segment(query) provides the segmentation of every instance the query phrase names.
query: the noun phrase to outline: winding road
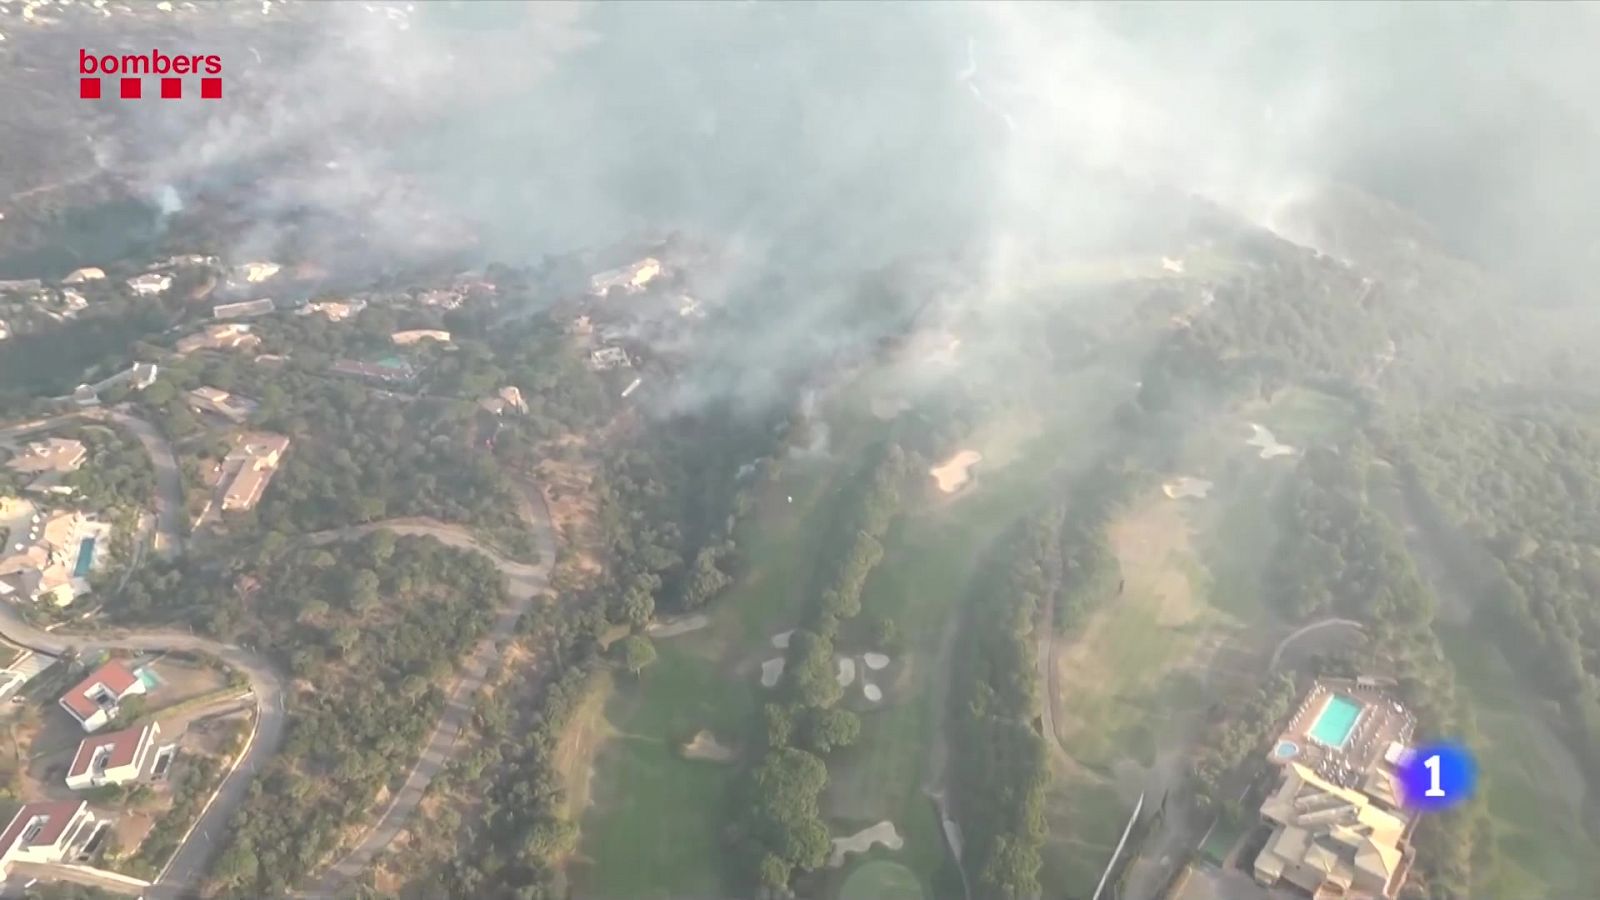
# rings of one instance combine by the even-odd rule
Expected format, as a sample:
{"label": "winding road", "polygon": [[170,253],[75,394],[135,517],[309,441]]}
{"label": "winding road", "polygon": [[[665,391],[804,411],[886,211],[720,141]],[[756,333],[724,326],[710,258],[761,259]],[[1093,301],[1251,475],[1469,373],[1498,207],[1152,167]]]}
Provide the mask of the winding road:
{"label": "winding road", "polygon": [[285,719],[281,695],[283,678],[270,661],[243,648],[184,632],[154,629],[129,632],[108,632],[92,635],[68,635],[45,631],[25,622],[12,604],[0,602],[0,637],[43,654],[58,655],[108,649],[144,652],[183,651],[216,656],[246,675],[256,698],[258,713],[256,732],[232,773],[225,779],[160,878],[145,895],[150,898],[173,898],[196,885],[215,849],[215,839],[227,833],[228,823],[255,775],[262,770],[281,744]]}
{"label": "winding road", "polygon": [[[453,755],[457,739],[471,712],[471,703],[505,642],[514,635],[519,621],[545,589],[556,552],[554,531],[544,499],[535,486],[525,480],[516,483],[518,512],[534,538],[539,563],[514,562],[482,544],[466,527],[425,519],[396,519],[305,535],[302,540],[320,544],[353,539],[384,529],[399,535],[432,537],[445,545],[484,554],[505,576],[507,600],[484,637],[465,660],[444,711],[405,782],[361,841],[317,880],[304,896],[332,897],[344,883],[356,877],[400,834],[433,780]],[[234,769],[226,775],[169,863],[144,895],[152,900],[183,897],[194,893],[256,776],[263,771],[282,743],[285,723],[284,677],[269,659],[239,646],[171,629],[114,630],[76,636],[43,630],[27,622],[13,605],[0,602],[0,636],[20,646],[53,656],[109,649],[142,652],[184,651],[217,657],[245,675],[256,700],[257,725]],[[77,412],[0,429],[0,444],[75,419],[109,420],[133,433],[149,455],[157,477],[157,551],[170,557],[183,551],[181,475],[170,445],[152,425],[118,408]]]}
{"label": "winding road", "polygon": [[553,529],[545,505],[536,492],[524,486],[523,493],[535,514],[528,520],[538,551],[539,564],[518,563],[504,558],[481,545],[462,527],[424,520],[400,520],[312,535],[308,539],[321,543],[358,537],[381,528],[402,535],[428,536],[450,546],[482,553],[501,569],[506,578],[507,603],[499,611],[489,633],[484,636],[462,666],[443,713],[403,786],[360,842],[302,893],[308,897],[335,897],[340,886],[359,876],[398,835],[420,803],[433,778],[442,770],[456,749],[457,740],[471,713],[472,702],[494,661],[499,657],[501,645],[513,636],[519,620],[547,586],[550,567],[556,552]]}

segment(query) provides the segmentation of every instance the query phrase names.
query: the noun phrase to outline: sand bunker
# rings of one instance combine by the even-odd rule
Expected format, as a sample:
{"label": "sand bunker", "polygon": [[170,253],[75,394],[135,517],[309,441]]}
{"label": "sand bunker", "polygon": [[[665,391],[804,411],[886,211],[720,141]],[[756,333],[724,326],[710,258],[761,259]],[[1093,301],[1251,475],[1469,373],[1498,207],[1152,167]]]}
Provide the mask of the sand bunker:
{"label": "sand bunker", "polygon": [[864,681],[863,688],[863,694],[868,701],[875,703],[881,701],[883,695],[881,690],[877,685]]}
{"label": "sand bunker", "polygon": [[1160,262],[1162,270],[1176,274],[1183,274],[1185,270],[1183,259],[1175,259],[1163,256]]}
{"label": "sand bunker", "polygon": [[686,758],[704,760],[716,762],[730,762],[736,757],[733,749],[720,743],[708,729],[697,732],[692,740],[682,748],[682,753]]}
{"label": "sand bunker", "polygon": [[856,674],[856,668],[855,661],[848,657],[842,657],[837,660],[837,671],[836,678],[840,686],[849,686],[855,680]]}
{"label": "sand bunker", "polygon": [[761,684],[765,687],[770,688],[775,686],[781,678],[785,665],[785,657],[778,657],[763,662],[762,667]]}
{"label": "sand bunker", "polygon": [[875,653],[867,653],[863,655],[863,660],[867,668],[874,671],[878,671],[887,667],[890,663],[890,659],[886,654]]}
{"label": "sand bunker", "polygon": [[1164,483],[1162,489],[1166,496],[1172,499],[1180,499],[1189,498],[1204,499],[1215,484],[1211,481],[1204,479],[1183,476]]}
{"label": "sand bunker", "polygon": [[789,646],[789,642],[794,630],[790,629],[771,636],[770,643],[774,648],[785,649]]}
{"label": "sand bunker", "polygon": [[885,820],[848,837],[834,838],[832,842],[833,848],[828,865],[836,869],[844,863],[846,854],[866,852],[876,844],[881,844],[890,850],[900,850],[904,843],[893,823]]}
{"label": "sand bunker", "polygon": [[971,477],[970,469],[983,459],[982,454],[972,450],[962,450],[942,465],[930,469],[930,474],[936,479],[940,492],[953,493],[968,483]]}
{"label": "sand bunker", "polygon": [[702,629],[709,625],[709,620],[707,616],[700,614],[696,614],[669,622],[655,622],[647,627],[647,633],[657,638],[668,638]]}
{"label": "sand bunker", "polygon": [[1246,442],[1248,446],[1257,447],[1260,451],[1259,456],[1263,459],[1270,459],[1281,456],[1292,456],[1298,453],[1297,448],[1279,442],[1270,430],[1256,423],[1249,423],[1253,433],[1251,437]]}

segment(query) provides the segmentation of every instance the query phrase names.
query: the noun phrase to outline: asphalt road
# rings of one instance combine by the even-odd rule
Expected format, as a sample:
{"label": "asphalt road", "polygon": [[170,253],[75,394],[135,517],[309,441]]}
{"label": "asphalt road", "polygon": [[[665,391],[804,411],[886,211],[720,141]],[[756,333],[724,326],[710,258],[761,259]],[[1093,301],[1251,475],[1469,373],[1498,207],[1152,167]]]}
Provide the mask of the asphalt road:
{"label": "asphalt road", "polygon": [[533,565],[508,560],[481,546],[465,529],[436,522],[412,521],[382,523],[315,535],[310,538],[321,543],[354,538],[381,528],[403,535],[427,535],[453,547],[481,552],[498,566],[507,579],[507,603],[501,608],[491,628],[464,663],[444,710],[407,780],[360,842],[302,893],[309,898],[336,897],[341,886],[358,877],[399,834],[420,803],[430,783],[451,759],[459,734],[470,716],[472,698],[482,686],[487,672],[499,654],[499,645],[513,636],[519,620],[546,586],[556,550],[548,511],[538,493],[526,485],[522,487],[526,521],[533,534],[540,563]]}
{"label": "asphalt road", "polygon": [[176,650],[203,653],[220,658],[246,675],[257,700],[258,717],[255,737],[232,773],[224,780],[210,806],[201,815],[188,839],[182,844],[164,875],[145,895],[149,898],[176,898],[195,888],[216,849],[216,840],[226,834],[231,817],[256,774],[263,770],[282,742],[285,718],[282,700],[282,677],[267,659],[240,648],[185,632],[157,630],[77,636],[44,631],[24,621],[12,604],[0,603],[0,635],[12,642],[45,654],[84,653],[98,649],[116,649],[149,652]]}

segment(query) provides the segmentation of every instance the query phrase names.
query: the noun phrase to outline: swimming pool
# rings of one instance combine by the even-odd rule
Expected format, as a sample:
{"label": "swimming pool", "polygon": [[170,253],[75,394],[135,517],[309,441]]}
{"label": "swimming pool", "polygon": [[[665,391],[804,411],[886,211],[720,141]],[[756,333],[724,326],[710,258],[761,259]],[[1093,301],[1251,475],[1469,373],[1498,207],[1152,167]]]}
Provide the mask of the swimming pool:
{"label": "swimming pool", "polygon": [[95,537],[83,538],[80,544],[80,550],[75,564],[74,575],[81,578],[88,574],[92,566],[95,547]]}
{"label": "swimming pool", "polygon": [[1289,759],[1295,757],[1299,752],[1299,747],[1295,742],[1288,740],[1281,740],[1277,745],[1274,752],[1275,756],[1280,759]]}
{"label": "swimming pool", "polygon": [[1335,749],[1341,748],[1348,739],[1362,710],[1362,704],[1344,695],[1337,694],[1331,697],[1318,716],[1310,731],[1310,737],[1322,745]]}

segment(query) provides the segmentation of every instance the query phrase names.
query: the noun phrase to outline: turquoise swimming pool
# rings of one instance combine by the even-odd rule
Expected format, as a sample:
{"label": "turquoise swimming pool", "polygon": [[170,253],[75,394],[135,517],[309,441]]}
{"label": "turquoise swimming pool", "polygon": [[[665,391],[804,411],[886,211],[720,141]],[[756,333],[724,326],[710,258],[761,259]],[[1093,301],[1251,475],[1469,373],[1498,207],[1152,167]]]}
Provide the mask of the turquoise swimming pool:
{"label": "turquoise swimming pool", "polygon": [[95,550],[95,538],[90,537],[82,539],[79,552],[75,566],[74,575],[81,578],[87,576],[91,569]]}
{"label": "turquoise swimming pool", "polygon": [[1346,696],[1337,694],[1327,702],[1310,730],[1310,737],[1322,745],[1336,749],[1341,748],[1349,737],[1362,710],[1362,704]]}

